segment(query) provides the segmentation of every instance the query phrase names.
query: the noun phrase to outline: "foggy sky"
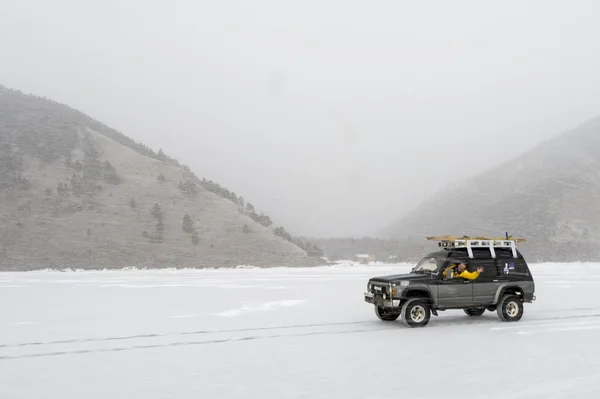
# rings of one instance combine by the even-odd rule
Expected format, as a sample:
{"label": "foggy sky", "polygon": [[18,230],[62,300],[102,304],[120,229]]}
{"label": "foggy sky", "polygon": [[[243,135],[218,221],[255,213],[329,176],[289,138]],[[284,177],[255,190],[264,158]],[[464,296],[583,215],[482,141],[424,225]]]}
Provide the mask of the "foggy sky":
{"label": "foggy sky", "polygon": [[466,173],[478,173],[532,147],[537,143],[600,114],[600,28],[596,22],[600,6],[595,1],[516,1],[492,2],[470,1],[252,1],[26,0],[0,0],[0,84],[67,103],[132,137],[189,165],[200,178],[212,179],[243,196],[294,234],[314,236],[359,236],[376,233],[440,187]]}

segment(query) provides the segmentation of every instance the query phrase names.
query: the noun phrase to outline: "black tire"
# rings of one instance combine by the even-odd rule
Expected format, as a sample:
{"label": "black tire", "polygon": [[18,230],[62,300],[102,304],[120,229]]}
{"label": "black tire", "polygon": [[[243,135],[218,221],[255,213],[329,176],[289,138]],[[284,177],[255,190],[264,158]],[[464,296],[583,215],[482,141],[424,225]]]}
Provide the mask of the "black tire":
{"label": "black tire", "polygon": [[383,308],[376,306],[375,307],[375,312],[378,318],[383,321],[393,321],[397,320],[400,315],[400,313],[395,313],[388,310],[387,311]]}
{"label": "black tire", "polygon": [[486,308],[466,308],[468,309],[464,309],[464,311],[467,315],[475,317],[480,316],[482,316],[485,312]]}
{"label": "black tire", "polygon": [[431,316],[431,312],[429,304],[425,301],[419,298],[414,298],[409,300],[403,305],[402,310],[402,316],[406,324],[411,327],[423,327],[427,325],[429,321]]}
{"label": "black tire", "polygon": [[502,298],[498,304],[497,311],[499,318],[503,321],[510,322],[519,321],[523,314],[524,309],[523,307],[523,303],[520,298],[516,295],[509,294],[502,297]]}

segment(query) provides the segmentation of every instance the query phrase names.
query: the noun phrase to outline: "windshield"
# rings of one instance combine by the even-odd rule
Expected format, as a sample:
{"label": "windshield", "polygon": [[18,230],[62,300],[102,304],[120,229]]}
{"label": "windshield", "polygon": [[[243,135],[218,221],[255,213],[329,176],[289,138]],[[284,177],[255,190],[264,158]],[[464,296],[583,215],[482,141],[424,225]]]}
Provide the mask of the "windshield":
{"label": "windshield", "polygon": [[412,272],[415,273],[432,273],[436,274],[446,260],[445,258],[427,257],[421,260],[415,267]]}

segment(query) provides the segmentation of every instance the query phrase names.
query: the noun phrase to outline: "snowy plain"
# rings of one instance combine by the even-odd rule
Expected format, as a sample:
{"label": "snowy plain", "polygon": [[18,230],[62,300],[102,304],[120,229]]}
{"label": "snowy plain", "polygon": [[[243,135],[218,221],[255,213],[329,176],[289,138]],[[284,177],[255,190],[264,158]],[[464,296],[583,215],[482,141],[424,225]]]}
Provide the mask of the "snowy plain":
{"label": "snowy plain", "polygon": [[531,266],[536,282],[536,302],[525,305],[525,314],[519,323],[502,323],[492,311],[471,319],[461,311],[444,311],[424,328],[411,329],[399,321],[388,323],[377,320],[372,307],[362,300],[368,277],[409,271],[411,265],[341,265],[317,268],[231,269],[209,270],[144,270],[0,273],[0,399],[32,398],[59,399],[156,398],[341,398],[348,399],[404,397],[419,398],[600,398],[600,264],[539,264]]}

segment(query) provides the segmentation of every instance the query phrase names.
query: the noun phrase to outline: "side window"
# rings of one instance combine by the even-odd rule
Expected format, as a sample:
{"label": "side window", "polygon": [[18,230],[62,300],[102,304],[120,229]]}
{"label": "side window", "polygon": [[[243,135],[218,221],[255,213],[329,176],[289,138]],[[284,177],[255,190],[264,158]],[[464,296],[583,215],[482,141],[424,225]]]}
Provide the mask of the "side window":
{"label": "side window", "polygon": [[512,275],[529,276],[525,261],[522,259],[509,258],[511,259],[497,259],[497,270],[500,275]]}
{"label": "side window", "polygon": [[446,260],[440,270],[439,274],[441,274],[443,279],[446,280],[451,280],[449,275],[445,276],[443,274],[444,271],[448,268],[454,264],[458,263],[457,262],[453,260]]}
{"label": "side window", "polygon": [[498,248],[495,250],[496,256],[497,258],[502,259],[514,259],[513,256],[512,252],[510,249],[502,248]]}
{"label": "side window", "polygon": [[471,259],[469,263],[469,271],[474,271],[480,266],[484,268],[484,271],[480,275],[479,279],[494,278],[498,277],[498,270],[496,266],[496,262],[492,259]]}
{"label": "side window", "polygon": [[489,249],[485,248],[486,249],[478,248],[473,248],[472,251],[475,258],[476,259],[491,259],[491,254]]}

